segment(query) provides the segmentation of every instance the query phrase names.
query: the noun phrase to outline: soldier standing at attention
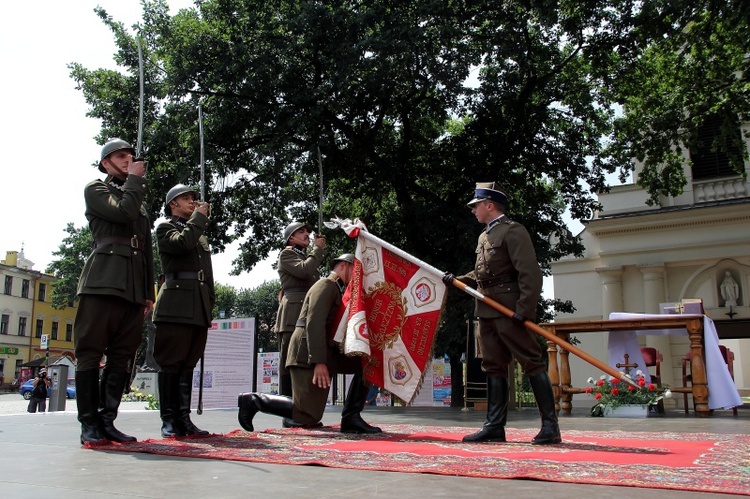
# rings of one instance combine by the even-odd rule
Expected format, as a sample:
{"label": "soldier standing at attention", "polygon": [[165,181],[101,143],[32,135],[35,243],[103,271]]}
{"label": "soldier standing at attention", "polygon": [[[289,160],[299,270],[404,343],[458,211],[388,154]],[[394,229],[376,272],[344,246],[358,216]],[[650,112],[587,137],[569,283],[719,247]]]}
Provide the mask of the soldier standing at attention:
{"label": "soldier standing at attention", "polygon": [[561,442],[553,391],[542,356],[542,349],[534,334],[524,326],[525,320],[535,320],[537,302],[542,290],[542,275],[529,234],[523,226],[508,219],[504,214],[509,199],[494,182],[476,184],[475,197],[468,204],[478,221],[486,225],[478,240],[475,268],[472,272],[458,277],[446,273],[442,279],[448,284],[457,279],[515,312],[512,319],[477,299],[475,315],[479,318],[479,335],[483,357],[482,368],[487,374],[487,392],[488,404],[486,421],[479,431],[463,438],[463,442],[505,442],[505,428],[509,399],[508,369],[514,356],[528,377],[542,420],[542,429],[532,441],[533,444],[553,444]]}
{"label": "soldier standing at attention", "polygon": [[[78,418],[81,424],[81,442],[97,443],[105,439],[117,442],[136,441],[135,437],[122,433],[114,425],[124,388],[131,379],[127,364],[133,359],[141,341],[144,318],[152,308],[154,299],[154,280],[151,226],[143,202],[147,187],[145,162],[134,159],[135,151],[129,143],[120,139],[111,139],[102,148],[99,169],[108,175],[104,181],[96,180],[85,186],[86,216],[94,242],[94,249],[87,259],[79,280],[77,293],[80,299],[74,324],[75,332],[76,378]],[[100,378],[99,369],[104,354],[107,360]]]}
{"label": "soldier standing at attention", "polygon": [[252,420],[259,411],[293,420],[304,426],[318,426],[324,413],[331,384],[331,377],[339,373],[353,374],[341,416],[341,432],[361,434],[381,433],[381,429],[370,425],[362,419],[361,413],[365,405],[368,387],[364,382],[361,357],[348,357],[341,352],[339,346],[333,342],[331,332],[344,291],[350,279],[355,255],[343,254],[332,261],[333,270],[327,278],[318,280],[307,293],[290,344],[286,364],[290,371],[293,390],[293,399],[281,396],[253,393],[240,394],[238,398],[239,413],[238,418],[240,424],[246,431],[254,431]]}
{"label": "soldier standing at attention", "polygon": [[164,275],[164,282],[160,288],[154,311],[153,320],[156,325],[154,358],[160,367],[158,378],[162,437],[210,434],[195,426],[190,418],[194,368],[204,353],[215,300],[215,293],[210,248],[204,233],[209,222],[209,204],[199,200],[199,193],[183,184],[178,184],[168,191],[165,201],[165,213],[170,219],[157,227],[156,233],[159,255]]}
{"label": "soldier standing at attention", "polygon": [[[280,353],[279,364],[279,394],[288,397],[292,397],[292,388],[290,375],[285,365],[291,336],[300,313],[305,295],[312,285],[321,278],[318,269],[322,264],[325,253],[326,240],[324,236],[316,235],[311,253],[307,253],[310,241],[311,226],[299,221],[289,224],[285,229],[282,235],[285,247],[280,253],[278,263],[278,270],[281,287],[275,327],[277,335]],[[286,418],[281,422],[284,427],[301,426],[290,419]]]}

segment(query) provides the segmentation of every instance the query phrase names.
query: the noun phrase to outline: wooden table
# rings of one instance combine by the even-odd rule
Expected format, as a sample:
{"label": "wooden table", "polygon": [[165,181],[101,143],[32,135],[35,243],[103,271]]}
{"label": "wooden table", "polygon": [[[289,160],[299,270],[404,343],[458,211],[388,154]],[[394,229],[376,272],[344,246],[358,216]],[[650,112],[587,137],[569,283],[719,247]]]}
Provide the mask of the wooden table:
{"label": "wooden table", "polygon": [[[590,332],[607,332],[645,330],[686,329],[690,340],[692,384],[692,388],[670,388],[674,393],[687,391],[693,395],[696,413],[702,417],[710,416],[712,412],[708,406],[708,393],[703,340],[703,315],[664,315],[664,317],[643,319],[577,321],[565,321],[539,324],[544,328],[567,342],[571,334]],[[572,408],[572,396],[576,393],[584,393],[585,389],[572,387],[569,360],[569,352],[548,341],[549,372],[555,395],[556,409],[570,415]]]}

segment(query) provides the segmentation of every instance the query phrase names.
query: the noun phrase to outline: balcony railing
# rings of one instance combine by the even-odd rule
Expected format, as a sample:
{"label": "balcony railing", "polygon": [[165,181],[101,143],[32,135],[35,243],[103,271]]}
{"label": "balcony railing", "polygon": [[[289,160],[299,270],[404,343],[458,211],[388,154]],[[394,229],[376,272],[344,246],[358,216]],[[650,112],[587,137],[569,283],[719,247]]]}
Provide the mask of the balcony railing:
{"label": "balcony railing", "polygon": [[700,203],[725,200],[736,199],[748,197],[748,184],[746,180],[741,177],[732,177],[730,178],[716,179],[697,181],[693,181],[693,189],[694,203]]}

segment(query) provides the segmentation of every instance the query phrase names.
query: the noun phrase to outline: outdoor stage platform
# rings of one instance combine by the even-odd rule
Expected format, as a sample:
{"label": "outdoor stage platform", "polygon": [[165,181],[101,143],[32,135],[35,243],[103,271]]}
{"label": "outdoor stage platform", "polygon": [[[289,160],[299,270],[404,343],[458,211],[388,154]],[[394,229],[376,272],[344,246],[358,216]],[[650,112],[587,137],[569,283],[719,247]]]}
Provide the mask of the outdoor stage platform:
{"label": "outdoor stage platform", "polygon": [[[278,499],[289,497],[357,497],[366,498],[388,495],[403,497],[479,497],[518,496],[555,498],[584,497],[651,498],[657,493],[660,499],[734,497],[729,495],[529,480],[457,477],[431,474],[355,470],[305,465],[284,465],[224,460],[185,458],[136,453],[83,450],[79,442],[79,428],[74,411],[63,413],[0,415],[0,493],[3,497],[22,498],[54,497],[59,498],[108,498],[219,497],[224,498],[271,497]],[[574,407],[572,415],[561,416],[563,439],[566,432],[607,431],[632,429],[639,432],[746,434],[750,421],[750,408],[740,409],[738,418],[729,411],[716,411],[712,418],[700,418],[672,408],[664,418],[628,419],[587,417],[588,407]],[[484,421],[484,413],[453,408],[395,408],[367,407],[363,415],[370,423],[384,425],[419,425],[476,428]],[[157,411],[123,411],[117,421],[119,429],[143,439],[159,439],[160,421]],[[212,410],[192,417],[198,426],[215,433],[228,433],[238,428],[235,410]],[[537,428],[540,422],[535,408],[510,411],[508,427],[521,430]],[[255,419],[256,430],[280,427],[278,418],[259,414]],[[339,424],[340,408],[328,408],[323,421],[329,425]]]}

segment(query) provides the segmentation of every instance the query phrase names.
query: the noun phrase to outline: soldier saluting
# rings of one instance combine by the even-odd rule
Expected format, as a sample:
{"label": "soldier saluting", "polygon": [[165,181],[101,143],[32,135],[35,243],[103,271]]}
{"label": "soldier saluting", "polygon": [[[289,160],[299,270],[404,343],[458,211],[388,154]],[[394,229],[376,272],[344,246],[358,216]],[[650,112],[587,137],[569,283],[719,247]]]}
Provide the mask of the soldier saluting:
{"label": "soldier saluting", "polygon": [[165,214],[171,218],[157,227],[156,233],[159,255],[164,275],[164,282],[160,288],[153,317],[156,327],[154,358],[159,366],[158,383],[162,424],[161,433],[163,437],[209,434],[194,425],[190,418],[194,368],[204,353],[215,300],[215,292],[210,249],[204,233],[209,223],[209,204],[201,201],[198,192],[183,184],[178,184],[168,191],[165,201]]}
{"label": "soldier saluting", "polygon": [[[135,151],[129,143],[121,139],[112,139],[102,146],[99,170],[107,174],[106,180],[94,180],[85,187],[86,216],[94,242],[94,249],[87,259],[79,280],[77,293],[80,299],[75,321],[75,354],[77,359],[76,376],[78,419],[81,424],[81,442],[97,443],[104,439],[117,442],[136,441],[135,437],[122,433],[114,425],[124,388],[130,380],[128,364],[134,357],[141,340],[144,318],[154,304],[154,280],[151,227],[143,202],[147,187],[145,162],[134,159]],[[99,369],[102,358],[106,353],[106,360],[100,379]]]}
{"label": "soldier saluting", "polygon": [[[296,221],[289,224],[284,230],[282,236],[285,246],[279,255],[278,270],[281,287],[276,322],[274,329],[277,334],[280,352],[279,371],[279,394],[288,397],[292,397],[292,386],[290,374],[285,365],[291,337],[301,310],[306,293],[320,278],[318,269],[322,264],[325,253],[326,240],[324,236],[316,235],[312,249],[308,255],[312,227],[300,221]],[[283,427],[302,426],[286,417],[282,422]]]}

